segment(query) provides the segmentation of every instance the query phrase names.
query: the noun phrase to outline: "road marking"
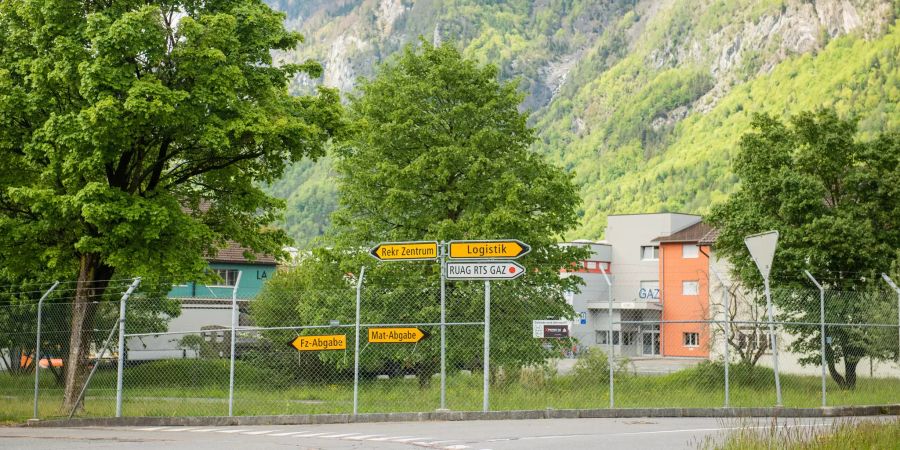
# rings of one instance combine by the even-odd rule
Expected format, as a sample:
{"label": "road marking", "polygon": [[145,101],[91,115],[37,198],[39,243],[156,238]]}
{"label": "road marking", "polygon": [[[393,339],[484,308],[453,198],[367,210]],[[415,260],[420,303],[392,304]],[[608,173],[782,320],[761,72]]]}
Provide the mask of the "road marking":
{"label": "road marking", "polygon": [[[596,436],[600,438],[611,436],[626,436],[656,434],[683,433],[695,432],[718,431],[746,430],[751,429],[771,429],[772,425],[764,425],[760,426],[753,426],[749,427],[745,426],[733,427],[706,428],[646,431],[638,432],[629,432],[592,435],[588,434],[553,435],[537,436],[526,436],[517,438],[517,440],[559,439],[590,436]],[[832,424],[777,424],[776,428],[818,427],[829,426]],[[499,438],[486,441],[487,442],[494,442],[507,441],[512,440],[509,438]]]}
{"label": "road marking", "polygon": [[423,440],[430,439],[427,437],[411,437],[413,438],[399,439],[391,439],[392,442],[399,442],[404,443],[413,441],[418,440]]}
{"label": "road marking", "polygon": [[463,449],[470,448],[469,446],[463,445],[454,445],[445,447],[444,448],[448,450],[459,449]]}
{"label": "road marking", "polygon": [[320,436],[318,437],[325,438],[345,438],[345,437],[358,435],[358,433],[347,433],[343,434],[339,434],[327,435]]}
{"label": "road marking", "polygon": [[165,431],[173,432],[177,432],[188,431],[192,430],[199,429],[198,427],[189,427],[185,428],[179,427],[178,427]]}
{"label": "road marking", "polygon": [[404,438],[410,436],[389,436],[385,437],[368,439],[366,440],[370,441],[385,441]]}
{"label": "road marking", "polygon": [[364,440],[381,435],[374,434],[372,435],[363,435],[351,437],[346,438],[349,440]]}
{"label": "road marking", "polygon": [[215,432],[222,433],[237,433],[247,431],[251,431],[248,429],[236,429],[232,430],[218,430]]}
{"label": "road marking", "polygon": [[157,427],[141,428],[135,429],[138,431],[156,431],[163,430],[171,427],[167,427],[163,426],[164,427]]}
{"label": "road marking", "polygon": [[439,440],[441,441],[424,442],[421,444],[428,446],[432,446],[438,444],[452,442],[458,441],[456,440]]}
{"label": "road marking", "polygon": [[280,430],[264,430],[260,431],[257,431],[245,432],[241,434],[248,435],[261,435],[278,431],[282,431]]}
{"label": "road marking", "polygon": [[304,431],[298,432],[294,431],[296,432],[288,432],[282,433],[272,434],[269,436],[285,436],[298,435],[306,433],[308,433]]}
{"label": "road marking", "polygon": [[218,430],[215,428],[204,428],[206,429],[201,428],[201,429],[190,430],[190,432],[210,432]]}

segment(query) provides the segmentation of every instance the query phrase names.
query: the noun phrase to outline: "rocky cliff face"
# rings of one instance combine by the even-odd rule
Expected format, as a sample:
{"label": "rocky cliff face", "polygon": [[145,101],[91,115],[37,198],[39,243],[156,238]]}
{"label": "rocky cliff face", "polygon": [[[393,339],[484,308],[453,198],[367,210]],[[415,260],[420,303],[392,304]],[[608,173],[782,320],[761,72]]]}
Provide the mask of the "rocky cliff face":
{"label": "rocky cliff face", "polygon": [[[704,206],[662,193],[612,204],[621,185],[609,185],[648,176],[648,167],[668,167],[667,154],[694,124],[721,109],[723,100],[739,95],[751,85],[774,74],[787,61],[817,58],[820,52],[828,52],[832,41],[883,42],[891,49],[899,7],[897,1],[873,0],[770,1],[712,0],[693,1],[659,0],[617,0],[605,2],[570,0],[498,3],[445,0],[271,0],[273,6],[288,13],[288,26],[305,34],[307,41],[295,52],[278,56],[285,61],[319,60],[325,67],[322,79],[297,78],[291,88],[305,92],[319,83],[349,92],[359,76],[371,76],[377,63],[421,37],[432,41],[453,40],[470,56],[499,67],[502,79],[519,78],[527,96],[523,108],[529,110],[540,139],[535,149],[576,172],[586,196],[584,237],[594,237],[602,231],[605,213],[625,209],[679,209],[703,212]],[[731,182],[726,169],[705,176],[718,178],[703,181],[705,199],[727,194]],[[727,117],[765,108],[764,99],[744,100]],[[729,151],[723,151],[718,159],[705,162],[714,168],[727,167]],[[896,112],[889,108],[875,122],[892,122]],[[892,66],[882,82],[891,83]],[[317,182],[300,176],[299,184]],[[606,199],[592,205],[592,195]],[[637,188],[631,195],[643,196],[645,191]],[[656,179],[676,176],[655,174]],[[806,96],[802,89],[792,95]]]}

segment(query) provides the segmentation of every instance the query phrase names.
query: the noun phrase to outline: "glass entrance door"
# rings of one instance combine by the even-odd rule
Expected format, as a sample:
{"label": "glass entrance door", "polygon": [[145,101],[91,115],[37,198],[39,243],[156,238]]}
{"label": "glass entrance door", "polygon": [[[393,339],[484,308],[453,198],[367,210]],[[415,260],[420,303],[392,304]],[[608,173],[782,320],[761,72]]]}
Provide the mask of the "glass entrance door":
{"label": "glass entrance door", "polygon": [[643,347],[642,350],[643,355],[659,355],[659,331],[654,330],[650,331],[643,331],[642,334]]}

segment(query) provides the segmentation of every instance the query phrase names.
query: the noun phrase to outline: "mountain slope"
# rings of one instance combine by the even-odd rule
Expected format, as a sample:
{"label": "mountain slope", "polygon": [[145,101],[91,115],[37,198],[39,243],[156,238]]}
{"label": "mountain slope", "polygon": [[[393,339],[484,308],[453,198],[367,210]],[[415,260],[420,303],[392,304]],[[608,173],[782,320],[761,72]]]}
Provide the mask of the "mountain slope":
{"label": "mountain slope", "polygon": [[[571,237],[600,237],[607,213],[670,210],[701,213],[735,187],[729,166],[738,136],[745,130],[752,112],[791,113],[820,106],[835,106],[841,113],[858,116],[863,135],[886,129],[900,130],[900,68],[900,34],[896,25],[898,2],[873,1],[765,2],[717,1],[632,1],[596,2],[569,0],[487,2],[426,0],[413,2],[363,0],[339,2],[281,0],[273,5],[289,13],[288,25],[306,34],[307,42],[292,54],[280,55],[284,60],[318,59],[326,68],[320,80],[296,79],[292,88],[302,92],[321,82],[350,91],[356,77],[372,75],[374,65],[421,35],[432,41],[453,38],[469,56],[497,65],[503,78],[518,77],[528,96],[523,107],[531,111],[539,139],[534,149],[574,173],[584,197],[583,224]],[[336,190],[326,162],[298,166],[271,189],[288,200],[287,228],[302,244],[319,231],[324,212],[335,206]]]}

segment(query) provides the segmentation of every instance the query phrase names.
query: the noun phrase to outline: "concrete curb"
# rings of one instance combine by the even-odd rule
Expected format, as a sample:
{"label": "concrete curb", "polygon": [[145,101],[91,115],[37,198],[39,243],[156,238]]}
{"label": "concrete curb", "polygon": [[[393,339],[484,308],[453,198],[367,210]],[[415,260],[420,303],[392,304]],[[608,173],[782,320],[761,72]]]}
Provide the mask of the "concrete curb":
{"label": "concrete curb", "polygon": [[550,419],[591,418],[695,417],[733,418],[738,417],[832,417],[900,415],[900,404],[868,406],[848,406],[817,408],[795,408],[773,407],[751,408],[661,408],[585,409],[558,409],[480,412],[476,411],[466,411],[398,413],[334,414],[258,416],[170,417],[81,418],[68,420],[47,420],[29,421],[23,426],[40,427],[139,426],[232,426],[333,424],[350,423],[446,421]]}

